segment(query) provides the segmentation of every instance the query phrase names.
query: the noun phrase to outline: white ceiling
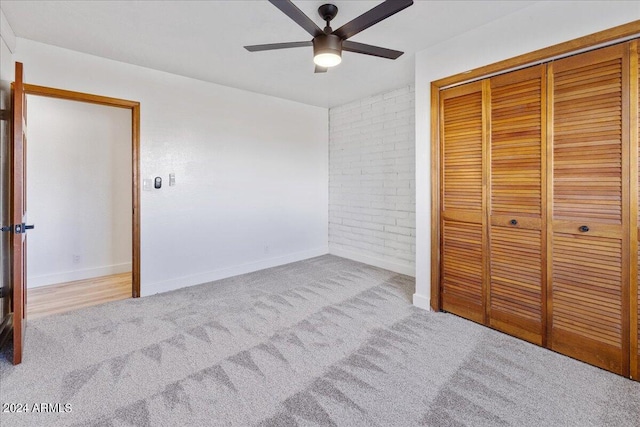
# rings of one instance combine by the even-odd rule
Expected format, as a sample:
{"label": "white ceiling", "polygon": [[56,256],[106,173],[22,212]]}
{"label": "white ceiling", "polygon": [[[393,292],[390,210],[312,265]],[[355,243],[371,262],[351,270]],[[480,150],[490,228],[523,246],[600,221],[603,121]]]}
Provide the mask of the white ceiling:
{"label": "white ceiling", "polygon": [[[403,51],[404,55],[395,61],[345,52],[342,63],[325,74],[313,74],[312,48],[300,48],[251,53],[244,50],[243,45],[310,40],[311,36],[266,0],[238,1],[22,1],[2,0],[1,7],[16,36],[86,53],[220,84],[324,107],[332,107],[412,83],[414,78],[414,58],[416,52],[531,5],[536,1],[433,1],[417,0],[414,5],[354,36],[352,40]],[[381,2],[334,0],[340,11],[331,26],[337,28]],[[322,28],[324,24],[316,9],[329,0],[294,0],[295,4]]]}

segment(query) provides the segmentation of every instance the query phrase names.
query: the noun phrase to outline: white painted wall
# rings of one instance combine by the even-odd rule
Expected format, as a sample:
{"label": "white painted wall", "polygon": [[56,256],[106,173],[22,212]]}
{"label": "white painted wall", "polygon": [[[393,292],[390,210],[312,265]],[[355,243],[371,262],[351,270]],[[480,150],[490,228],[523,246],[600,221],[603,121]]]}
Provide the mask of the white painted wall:
{"label": "white painted wall", "polygon": [[416,292],[413,299],[415,306],[428,309],[430,300],[430,250],[431,228],[430,217],[430,83],[435,80],[586,35],[629,22],[640,19],[640,2],[634,1],[543,1],[418,53],[416,57],[416,232]]}
{"label": "white painted wall", "polygon": [[330,253],[409,275],[415,275],[415,160],[414,89],[412,85],[372,96],[341,106],[330,109],[329,244]]}
{"label": "white painted wall", "polygon": [[29,288],[131,271],[132,238],[131,225],[132,196],[131,161],[132,148],[131,129],[131,110],[86,103],[28,95],[27,201],[29,222],[37,225],[30,233],[27,251],[27,284]]}
{"label": "white painted wall", "polygon": [[[162,189],[141,192],[141,294],[146,295],[192,285],[323,254],[328,252],[328,111],[324,108],[314,107],[117,62],[18,38],[14,59],[24,63],[27,83],[141,101],[141,178],[163,177]],[[169,173],[176,173],[177,186],[167,186]]]}

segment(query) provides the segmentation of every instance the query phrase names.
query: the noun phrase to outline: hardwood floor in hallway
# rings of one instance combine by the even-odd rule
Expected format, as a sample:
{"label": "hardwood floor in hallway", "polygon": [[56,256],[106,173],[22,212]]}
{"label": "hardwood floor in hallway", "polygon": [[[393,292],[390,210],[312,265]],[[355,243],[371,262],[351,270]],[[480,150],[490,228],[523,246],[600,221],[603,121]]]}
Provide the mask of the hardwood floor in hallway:
{"label": "hardwood floor in hallway", "polygon": [[118,300],[132,298],[132,272],[118,274],[88,279],[29,289],[27,293],[27,319],[33,319],[65,312]]}

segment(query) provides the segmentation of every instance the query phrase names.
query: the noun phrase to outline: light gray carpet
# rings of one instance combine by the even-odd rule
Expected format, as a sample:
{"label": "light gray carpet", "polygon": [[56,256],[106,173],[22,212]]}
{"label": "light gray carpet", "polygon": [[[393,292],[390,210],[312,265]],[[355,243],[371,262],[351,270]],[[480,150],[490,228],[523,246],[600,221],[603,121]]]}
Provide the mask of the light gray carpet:
{"label": "light gray carpet", "polygon": [[426,312],[410,305],[415,283],[412,278],[333,256],[325,256],[151,297],[113,303],[29,322],[24,363],[15,367],[0,359],[0,402],[72,404],[72,413],[0,413],[1,426],[51,426],[74,425],[107,426],[459,426],[640,426],[640,384],[447,314]]}

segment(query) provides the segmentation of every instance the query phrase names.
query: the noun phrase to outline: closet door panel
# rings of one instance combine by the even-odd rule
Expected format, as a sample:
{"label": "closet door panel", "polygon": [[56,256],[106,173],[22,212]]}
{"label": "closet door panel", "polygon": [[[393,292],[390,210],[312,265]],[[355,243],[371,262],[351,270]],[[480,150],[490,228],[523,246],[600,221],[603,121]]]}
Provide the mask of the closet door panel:
{"label": "closet door panel", "polygon": [[529,341],[541,345],[543,336],[542,321],[543,316],[542,307],[541,280],[543,269],[541,244],[542,238],[541,231],[503,227],[492,227],[490,238],[491,255],[490,310],[490,326]]}
{"label": "closet door panel", "polygon": [[440,101],[441,157],[441,193],[442,206],[441,217],[441,287],[442,309],[478,322],[484,322],[484,288],[483,284],[484,264],[483,246],[485,243],[483,223],[484,202],[483,181],[483,94],[482,83],[478,82],[442,91]]}
{"label": "closet door panel", "polygon": [[618,239],[559,233],[555,232],[553,238],[553,257],[552,261],[553,281],[553,349],[606,369],[619,373],[623,371],[624,359],[622,353],[622,343],[625,339],[623,327],[623,299],[622,240]]}
{"label": "closet door panel", "polygon": [[443,265],[442,272],[443,309],[450,312],[480,323],[484,322],[483,295],[483,265],[482,242],[482,224],[465,223],[445,220],[442,232],[443,241],[442,250]]}
{"label": "closet door panel", "polygon": [[546,269],[542,267],[546,234],[542,233],[545,207],[543,195],[546,190],[545,186],[546,122],[545,66],[538,66],[491,78],[490,110],[491,114],[490,165],[490,271],[489,298],[489,324],[495,328],[538,344],[543,344],[544,330],[544,276]]}
{"label": "closet door panel", "polygon": [[457,211],[476,214],[476,221],[481,221],[482,205],[482,130],[482,90],[479,84],[451,89],[442,93],[442,104],[443,184],[443,212],[453,212]]}
{"label": "closet door panel", "polygon": [[597,50],[554,62],[549,67],[551,86],[552,153],[551,224],[549,235],[551,246],[548,257],[551,261],[549,313],[551,348],[558,351],[620,374],[629,373],[629,257],[624,255],[629,253],[629,194],[628,143],[628,77],[628,43]]}
{"label": "closet door panel", "polygon": [[542,167],[543,113],[544,107],[542,91],[543,87],[544,65],[491,78],[491,215],[521,215],[540,218],[542,207]]}
{"label": "closet door panel", "polygon": [[614,46],[556,62],[552,65],[554,72],[553,105],[553,220],[586,221],[622,225],[622,182],[623,122],[622,101],[623,46]]}

